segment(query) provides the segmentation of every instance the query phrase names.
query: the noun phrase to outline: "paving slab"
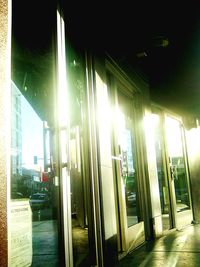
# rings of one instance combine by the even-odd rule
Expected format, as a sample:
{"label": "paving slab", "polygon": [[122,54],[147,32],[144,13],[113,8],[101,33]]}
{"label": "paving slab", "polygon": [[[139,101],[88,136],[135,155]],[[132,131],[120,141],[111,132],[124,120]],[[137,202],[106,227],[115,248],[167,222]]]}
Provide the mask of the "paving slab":
{"label": "paving slab", "polygon": [[117,265],[117,267],[126,267],[130,266],[135,267],[172,267],[200,267],[200,224],[196,224],[185,227],[184,229],[171,231],[166,235],[156,240],[146,243],[139,248],[125,256],[123,259],[121,259]]}

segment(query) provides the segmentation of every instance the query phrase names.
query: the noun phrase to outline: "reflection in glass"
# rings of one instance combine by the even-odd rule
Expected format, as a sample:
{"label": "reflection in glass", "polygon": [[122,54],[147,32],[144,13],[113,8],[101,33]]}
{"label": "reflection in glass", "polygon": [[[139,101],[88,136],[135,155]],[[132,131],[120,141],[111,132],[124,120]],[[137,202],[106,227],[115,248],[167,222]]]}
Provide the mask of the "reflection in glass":
{"label": "reflection in glass", "polygon": [[170,161],[170,166],[171,176],[174,181],[176,200],[176,207],[178,212],[188,209],[190,209],[189,196],[187,177],[184,154],[183,145],[182,130],[180,122],[170,117],[166,117],[166,128],[167,140],[168,150]]}
{"label": "reflection in glass", "polygon": [[56,150],[55,147],[55,132],[56,124],[54,115],[55,111],[54,101],[55,89],[54,75],[55,69],[54,69],[56,54],[54,50],[54,39],[56,23],[56,6],[53,0],[48,1],[48,8],[46,1],[12,1],[12,106],[12,121],[11,144],[11,201],[27,202],[30,204],[32,216],[32,266],[47,266],[51,261],[51,266],[60,266],[62,250],[59,241],[60,235],[58,234],[59,216],[59,188],[57,178],[59,176],[57,171],[54,167]]}
{"label": "reflection in glass", "polygon": [[[48,253],[50,258],[53,252],[54,262],[58,253],[57,242],[57,225],[52,202],[55,202],[54,187],[52,183],[52,173],[50,169],[46,172],[44,161],[44,141],[44,124],[33,108],[13,82],[12,83],[12,127],[11,150],[11,199],[16,200],[29,199],[30,206],[32,211],[33,251],[33,265],[37,263],[37,258]],[[48,250],[48,240],[51,235],[51,245]],[[53,247],[53,251],[49,252],[50,249],[51,251]]]}
{"label": "reflection in glass", "polygon": [[[44,171],[43,144],[43,123],[39,117],[14,83],[12,82],[12,131],[11,151],[12,181],[11,188],[12,186],[12,192],[11,197],[15,199],[18,194],[19,198],[21,196],[28,198],[33,191],[37,190],[38,182],[42,181],[41,180],[41,175]],[[41,190],[45,190],[40,183]]]}
{"label": "reflection in glass", "polygon": [[85,146],[86,130],[86,119],[85,115],[86,111],[86,98],[85,63],[83,53],[75,51],[68,43],[68,71],[69,77],[68,81],[69,85],[70,113],[70,166],[71,164],[70,172],[71,200],[72,235],[73,257],[74,266],[92,266],[91,257],[95,257],[95,255],[89,255],[89,235],[90,227],[88,217],[88,207],[87,203],[90,203],[89,197],[87,190],[88,176],[89,178],[87,159],[85,152],[87,149]]}
{"label": "reflection in glass", "polygon": [[131,110],[131,102],[123,95],[119,93],[118,96],[119,107],[118,116],[118,143],[120,148],[121,164],[121,179],[122,177],[125,193],[126,208],[127,216],[127,221],[128,227],[138,223],[139,221],[138,199],[137,190],[137,183],[136,168],[135,163],[136,165],[136,158],[134,145],[133,124],[133,119]]}

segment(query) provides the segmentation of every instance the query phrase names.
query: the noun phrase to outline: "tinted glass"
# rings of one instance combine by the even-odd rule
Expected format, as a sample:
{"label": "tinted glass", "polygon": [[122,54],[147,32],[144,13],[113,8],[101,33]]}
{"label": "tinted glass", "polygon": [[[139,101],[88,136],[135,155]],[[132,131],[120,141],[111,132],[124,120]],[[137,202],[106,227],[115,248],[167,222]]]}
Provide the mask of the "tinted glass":
{"label": "tinted glass", "polygon": [[164,144],[160,116],[156,114],[152,114],[152,127],[154,127],[154,140],[156,155],[156,161],[158,180],[159,184],[160,200],[162,216],[163,230],[165,230],[170,229],[169,210],[170,201],[169,200],[169,189],[167,177],[165,168],[164,153]]}
{"label": "tinted glass", "polygon": [[167,138],[168,150],[170,161],[170,166],[171,176],[174,181],[176,200],[176,207],[178,212],[188,209],[190,209],[189,195],[188,182],[185,161],[184,150],[183,145],[183,141],[182,128],[180,122],[170,117],[166,117],[166,128]]}
{"label": "tinted glass", "polygon": [[136,160],[136,156],[134,140],[135,137],[134,132],[133,108],[131,99],[127,97],[122,93],[118,92],[119,113],[118,116],[118,138],[120,150],[121,162],[121,178],[122,176],[125,192],[126,209],[127,217],[127,223],[129,227],[139,222],[139,212],[137,186],[137,179]]}
{"label": "tinted glass", "polygon": [[[56,22],[56,7],[54,1],[21,1],[12,1],[12,127],[11,150],[11,196],[12,202],[19,201],[19,205],[26,203],[30,204],[32,221],[31,223],[32,231],[32,251],[29,252],[32,258],[32,266],[47,266],[51,261],[51,266],[60,266],[62,250],[59,246],[59,233],[58,229],[59,221],[59,198],[58,173],[54,167],[55,161],[55,130],[56,126],[54,118],[55,106],[54,92],[55,88],[55,66],[56,54],[54,49],[55,45],[54,41]],[[21,231],[24,231],[23,226]]]}

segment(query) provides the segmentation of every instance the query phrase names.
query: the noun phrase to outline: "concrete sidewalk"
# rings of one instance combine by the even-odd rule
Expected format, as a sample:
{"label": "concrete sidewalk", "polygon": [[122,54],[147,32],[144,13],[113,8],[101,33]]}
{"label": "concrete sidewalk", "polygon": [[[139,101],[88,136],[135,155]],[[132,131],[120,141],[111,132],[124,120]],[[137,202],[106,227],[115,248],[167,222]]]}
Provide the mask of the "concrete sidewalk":
{"label": "concrete sidewalk", "polygon": [[33,256],[32,267],[55,267],[60,266],[59,263],[58,241],[57,221],[51,220],[47,220],[45,221],[39,221],[33,222]]}
{"label": "concrete sidewalk", "polygon": [[127,267],[129,266],[134,267],[138,266],[143,267],[180,267],[200,267],[200,223],[195,225],[191,225],[181,230],[176,230],[172,231],[166,235],[154,241],[145,244],[136,250],[129,254],[118,263],[117,267]]}

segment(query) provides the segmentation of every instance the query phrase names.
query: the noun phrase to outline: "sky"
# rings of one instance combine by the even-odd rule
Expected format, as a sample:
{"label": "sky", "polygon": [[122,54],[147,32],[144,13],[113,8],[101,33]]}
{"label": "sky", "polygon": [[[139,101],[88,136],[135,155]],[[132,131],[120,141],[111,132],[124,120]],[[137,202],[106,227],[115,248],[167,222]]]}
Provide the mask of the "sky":
{"label": "sky", "polygon": [[27,100],[22,96],[21,97],[21,117],[22,145],[22,167],[29,169],[35,169],[34,160],[34,156],[38,156],[38,163],[43,169],[43,162],[44,164],[43,157],[44,157],[43,152],[43,123],[37,114],[33,109]]}

